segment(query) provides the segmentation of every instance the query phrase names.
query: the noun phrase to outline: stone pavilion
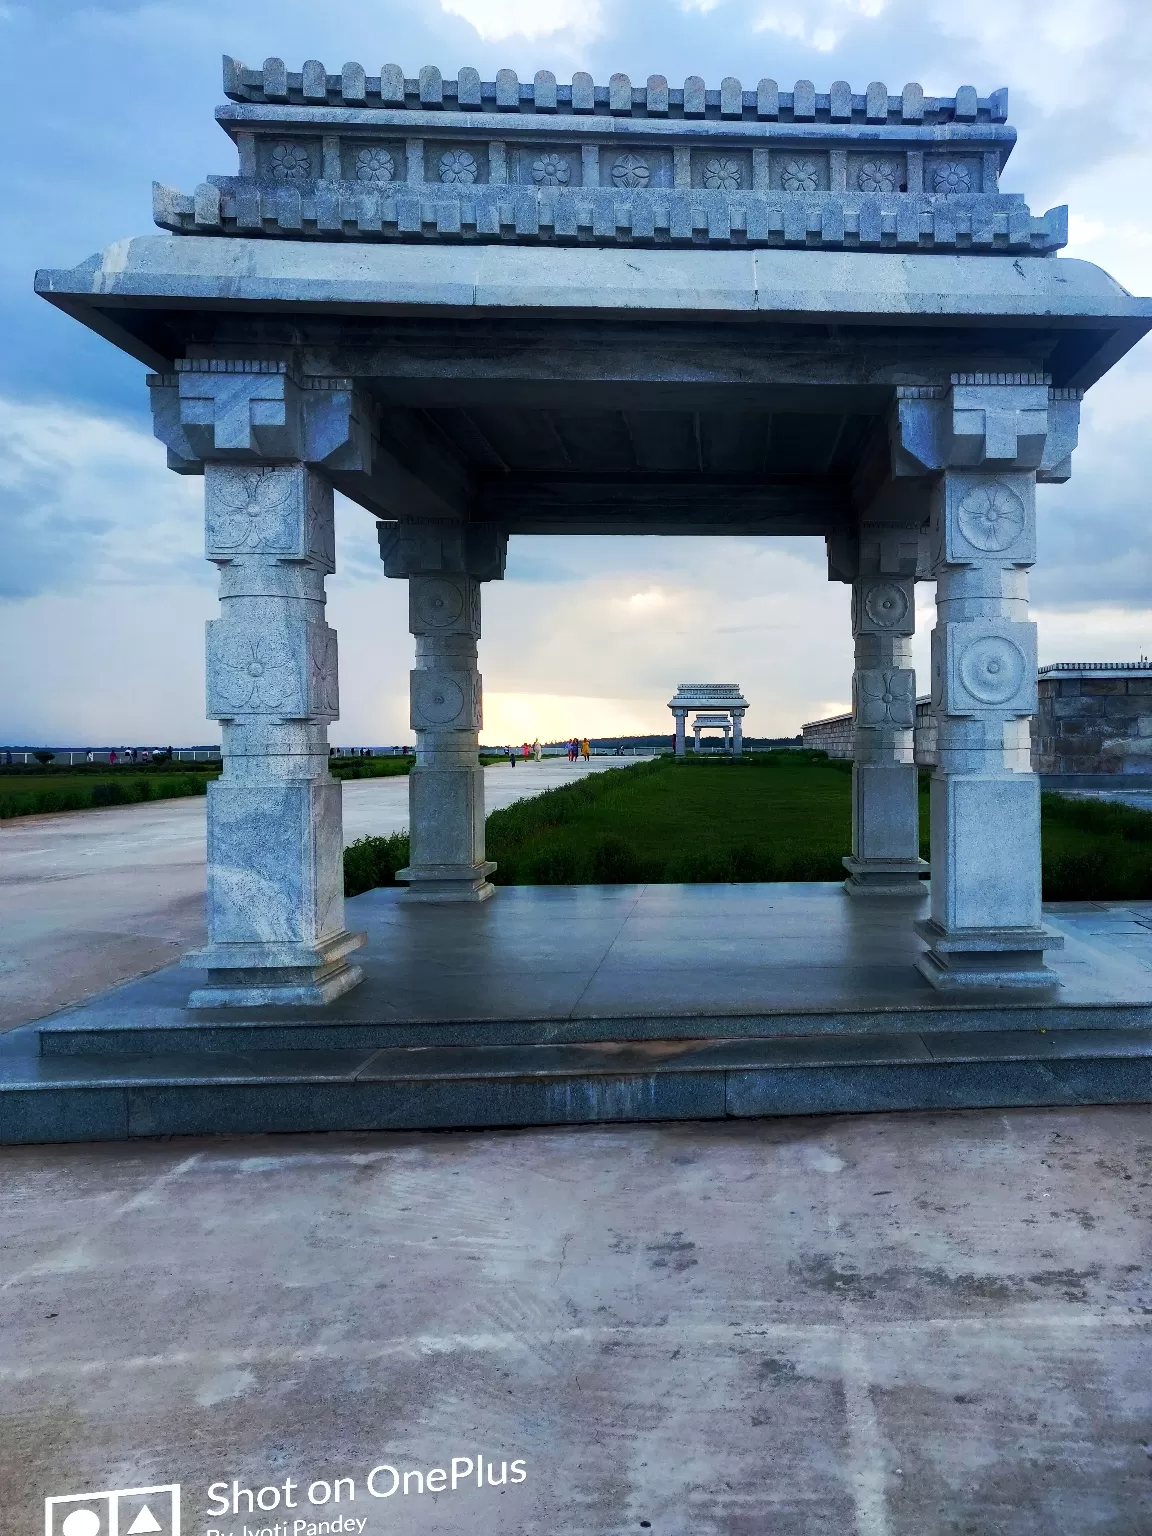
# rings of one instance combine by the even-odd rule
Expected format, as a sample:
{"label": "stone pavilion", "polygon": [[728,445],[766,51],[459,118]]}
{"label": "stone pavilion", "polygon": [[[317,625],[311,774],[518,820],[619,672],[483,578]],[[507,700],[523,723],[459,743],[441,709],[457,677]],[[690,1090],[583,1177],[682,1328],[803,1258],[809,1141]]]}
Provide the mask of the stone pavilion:
{"label": "stone pavilion", "polygon": [[[830,579],[849,585],[855,649],[852,884],[862,897],[920,889],[913,734],[916,687],[909,659],[917,579],[936,583],[931,689],[940,745],[932,783],[931,912],[920,922],[922,975],[957,996],[1053,986],[1045,955],[1060,941],[1041,919],[1038,781],[1029,760],[1028,722],[1037,706],[1035,626],[1028,619],[1028,572],[1037,558],[1035,487],[1070,477],[1082,395],[1149,330],[1152,308],[1091,264],[1064,258],[1066,209],[1035,213],[1011,186],[1008,93],[798,83],[572,77],[403,69],[269,60],[255,69],[226,58],[220,121],[234,164],[188,191],[155,187],[156,236],[123,240],[70,268],[40,271],[37,292],[148,367],[155,427],[174,472],[204,479],[206,556],[220,571],[220,615],[207,626],[208,715],[222,724],[224,771],[209,793],[209,936],[194,1008],[328,1004],[362,979],[342,897],[340,788],[328,775],[327,729],[339,712],[336,636],[325,620],[325,581],[334,568],[333,492],[377,519],[384,577],[408,583],[417,764],[411,778],[411,893],[427,903],[473,903],[490,891],[478,742],[482,591],[503,577],[508,540],[522,534],[806,535],[826,539]],[[913,923],[897,902],[884,920]]]}

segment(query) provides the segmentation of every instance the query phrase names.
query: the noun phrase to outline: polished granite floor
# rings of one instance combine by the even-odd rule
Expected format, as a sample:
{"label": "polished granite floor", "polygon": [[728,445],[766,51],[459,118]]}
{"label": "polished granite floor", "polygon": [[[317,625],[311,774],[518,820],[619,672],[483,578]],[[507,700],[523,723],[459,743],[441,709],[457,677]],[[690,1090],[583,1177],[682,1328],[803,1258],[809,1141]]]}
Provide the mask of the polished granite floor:
{"label": "polished granite floor", "polygon": [[379,889],[347,902],[348,926],[366,930],[365,983],[325,1010],[231,1009],[188,1011],[183,1004],[199,973],[174,965],[126,984],[31,1027],[43,1033],[47,1050],[68,1050],[70,1039],[126,1030],[156,1032],[189,1048],[199,1036],[230,1034],[245,1041],[376,1045],[503,1043],[587,1040],[1023,1027],[1034,1021],[1052,1028],[1133,1027],[1152,1023],[1152,903],[1120,907],[1089,903],[1053,906],[1045,916],[1067,941],[1050,959],[1063,985],[1041,999],[1001,994],[962,1003],[934,991],[913,967],[922,946],[911,925],[925,907],[924,899],[871,901],[849,899],[838,884],[797,884],[503,888],[485,905],[411,905],[399,889]]}

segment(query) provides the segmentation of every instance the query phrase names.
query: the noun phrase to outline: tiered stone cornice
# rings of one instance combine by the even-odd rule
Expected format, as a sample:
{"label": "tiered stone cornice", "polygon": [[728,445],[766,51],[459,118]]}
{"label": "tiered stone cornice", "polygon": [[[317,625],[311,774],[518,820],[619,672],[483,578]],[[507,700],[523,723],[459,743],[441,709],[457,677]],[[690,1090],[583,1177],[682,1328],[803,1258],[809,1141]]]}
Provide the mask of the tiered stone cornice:
{"label": "tiered stone cornice", "polygon": [[927,97],[914,82],[895,96],[879,81],[857,94],[843,81],[821,94],[806,80],[784,92],[768,78],[749,91],[732,76],[712,90],[697,76],[674,88],[660,75],[639,86],[618,73],[603,87],[582,73],[565,86],[544,70],[528,85],[504,69],[488,84],[470,69],[447,81],[430,65],[410,79],[394,64],[371,76],[357,63],[334,75],[312,60],[297,74],[272,58],[258,71],[225,59],[225,91],[232,100],[216,116],[239,150],[239,175],[210,177],[191,194],[156,187],[155,220],[176,233],[331,240],[482,241],[599,245],[750,246],[1044,254],[1066,243],[1066,209],[1034,218],[1020,195],[1000,192],[999,177],[1014,143],[1005,90],[983,98],[966,86],[951,97]]}

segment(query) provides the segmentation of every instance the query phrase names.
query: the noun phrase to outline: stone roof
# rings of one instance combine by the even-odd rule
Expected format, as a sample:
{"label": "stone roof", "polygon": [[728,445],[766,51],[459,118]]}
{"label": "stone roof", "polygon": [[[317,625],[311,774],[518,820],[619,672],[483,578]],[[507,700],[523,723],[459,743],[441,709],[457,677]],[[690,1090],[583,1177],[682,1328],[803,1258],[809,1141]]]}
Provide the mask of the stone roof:
{"label": "stone roof", "polygon": [[1078,676],[1105,677],[1129,677],[1133,676],[1152,678],[1152,662],[1143,658],[1138,661],[1114,662],[1059,662],[1038,667],[1038,678],[1070,678]]}
{"label": "stone roof", "polygon": [[693,710],[747,708],[747,702],[737,684],[680,683],[673,699],[669,701],[669,708],[682,707]]}
{"label": "stone roof", "polygon": [[769,78],[748,89],[732,76],[711,89],[697,76],[676,87],[654,74],[641,87],[620,73],[601,86],[580,72],[566,85],[540,70],[529,85],[505,69],[490,83],[466,68],[447,81],[433,65],[408,78],[397,64],[370,75],[359,63],[332,74],[317,60],[295,72],[273,57],[257,70],[226,57],[223,86],[231,102],[216,114],[239,151],[238,175],[208,177],[191,195],[157,185],[153,208],[157,224],[176,233],[325,240],[482,241],[600,245],[745,246],[1045,254],[1067,243],[1065,208],[1034,218],[1020,195],[1000,192],[998,179],[1015,142],[1004,89],[982,98],[968,85],[948,97],[929,97],[913,82],[895,96],[879,81],[860,93],[838,81],[824,94],[806,80],[785,91]]}

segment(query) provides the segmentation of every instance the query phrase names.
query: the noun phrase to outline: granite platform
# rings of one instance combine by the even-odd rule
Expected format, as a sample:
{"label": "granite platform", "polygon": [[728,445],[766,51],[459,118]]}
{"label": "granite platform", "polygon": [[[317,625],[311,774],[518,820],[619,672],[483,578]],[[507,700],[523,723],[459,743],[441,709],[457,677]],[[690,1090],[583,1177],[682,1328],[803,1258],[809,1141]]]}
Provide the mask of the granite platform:
{"label": "granite platform", "polygon": [[1152,903],[1119,906],[1091,903],[1051,905],[1045,918],[1066,940],[1051,962],[1063,985],[1040,995],[992,994],[966,1002],[935,992],[913,967],[921,946],[912,927],[926,900],[855,902],[833,884],[502,888],[484,905],[423,908],[393,888],[370,892],[349,902],[349,922],[368,932],[364,984],[328,1008],[186,1009],[198,972],[173,965],[17,1030],[0,1040],[0,1142],[13,1143],[220,1132],[447,1128],[985,1106],[1152,1102]]}

